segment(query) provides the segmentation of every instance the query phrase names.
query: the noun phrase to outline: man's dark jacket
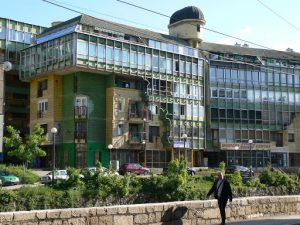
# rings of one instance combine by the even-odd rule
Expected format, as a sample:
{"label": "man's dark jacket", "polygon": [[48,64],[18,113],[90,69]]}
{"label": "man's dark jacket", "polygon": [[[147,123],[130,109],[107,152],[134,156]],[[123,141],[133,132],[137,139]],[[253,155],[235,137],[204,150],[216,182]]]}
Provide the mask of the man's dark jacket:
{"label": "man's dark jacket", "polygon": [[231,203],[232,199],[232,193],[230,185],[228,181],[224,178],[223,181],[223,186],[220,197],[219,199],[218,196],[217,185],[218,179],[215,181],[212,187],[208,193],[207,196],[211,195],[214,191],[214,197],[217,199],[224,201],[230,200]]}

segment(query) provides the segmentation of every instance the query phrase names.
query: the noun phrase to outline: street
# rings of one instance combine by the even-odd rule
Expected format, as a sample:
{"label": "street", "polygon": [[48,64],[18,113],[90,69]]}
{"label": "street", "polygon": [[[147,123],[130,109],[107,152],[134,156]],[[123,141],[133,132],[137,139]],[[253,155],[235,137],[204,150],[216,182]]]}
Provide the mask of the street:
{"label": "street", "polygon": [[291,215],[289,216],[278,216],[268,217],[258,218],[236,222],[229,222],[226,224],[235,225],[300,225],[300,216],[298,215]]}

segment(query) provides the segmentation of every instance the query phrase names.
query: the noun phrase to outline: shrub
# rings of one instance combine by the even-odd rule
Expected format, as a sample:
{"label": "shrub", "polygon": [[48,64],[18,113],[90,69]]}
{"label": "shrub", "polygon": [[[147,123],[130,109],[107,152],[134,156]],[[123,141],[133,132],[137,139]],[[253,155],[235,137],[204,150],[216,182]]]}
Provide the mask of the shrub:
{"label": "shrub", "polygon": [[0,165],[0,171],[5,171],[16,176],[20,178],[20,182],[24,184],[33,184],[39,181],[39,176],[35,174],[31,171],[27,169],[23,169],[25,168],[22,166],[12,166]]}
{"label": "shrub", "polygon": [[61,208],[80,207],[81,192],[77,190],[71,190],[65,191],[57,190],[47,186],[41,186],[39,187],[23,187],[18,190],[16,202],[16,206],[17,210],[26,210],[49,209]]}
{"label": "shrub", "polygon": [[240,171],[234,171],[234,173],[232,174],[226,174],[225,176],[226,178],[229,182],[230,183],[235,186],[242,186],[243,182],[242,182],[243,180],[241,174],[240,176]]}
{"label": "shrub", "polygon": [[11,190],[5,189],[0,189],[0,212],[13,211],[15,210],[15,205],[14,205],[16,197],[16,193]]}
{"label": "shrub", "polygon": [[277,169],[271,168],[265,168],[261,173],[259,176],[260,180],[261,183],[264,184],[268,186],[276,186],[274,187],[284,186],[289,190],[291,190],[295,188],[295,187],[300,184],[295,180],[294,180],[287,174]]}

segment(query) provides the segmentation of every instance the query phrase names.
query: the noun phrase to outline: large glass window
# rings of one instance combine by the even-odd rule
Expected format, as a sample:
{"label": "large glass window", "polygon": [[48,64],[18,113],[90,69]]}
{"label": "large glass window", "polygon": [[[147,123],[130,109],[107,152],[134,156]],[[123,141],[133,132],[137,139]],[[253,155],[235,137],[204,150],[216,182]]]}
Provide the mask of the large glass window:
{"label": "large glass window", "polygon": [[123,49],[122,54],[122,59],[124,68],[125,67],[129,67],[129,50],[127,49]]}
{"label": "large glass window", "polygon": [[25,32],[24,33],[24,41],[26,44],[30,44],[31,42],[31,33]]}
{"label": "large glass window", "polygon": [[273,78],[273,73],[269,72],[268,73],[268,84],[270,85],[274,85],[274,78],[273,80],[274,76]]}
{"label": "large glass window", "polygon": [[185,73],[186,72],[185,69],[185,61],[180,60],[180,69],[179,67],[180,73]]}
{"label": "large glass window", "polygon": [[94,43],[89,43],[89,60],[94,61],[98,60],[97,59],[97,55],[96,44]]}
{"label": "large glass window", "polygon": [[5,39],[6,37],[6,28],[4,27],[0,27],[0,39]]}
{"label": "large glass window", "polygon": [[226,83],[231,83],[231,76],[230,69],[225,69],[225,77]]}
{"label": "large glass window", "polygon": [[299,87],[300,85],[300,76],[299,75],[295,75],[294,77],[295,87]]}
{"label": "large glass window", "polygon": [[159,63],[158,56],[159,55],[153,55],[153,71],[154,71],[158,72]]}
{"label": "large glass window", "polygon": [[9,29],[9,40],[14,41],[16,40],[16,30],[13,29]]}
{"label": "large glass window", "polygon": [[295,102],[295,97],[294,93],[289,93],[289,103],[290,103],[294,104]]}
{"label": "large glass window", "polygon": [[287,82],[287,79],[286,74],[282,73],[281,76],[281,84],[282,86],[286,86]]}
{"label": "large glass window", "polygon": [[218,98],[218,89],[216,88],[211,88],[211,97],[214,98]]}
{"label": "large glass window", "polygon": [[77,45],[78,58],[87,59],[88,57],[88,42],[83,40],[78,40]]}
{"label": "large glass window", "polygon": [[196,75],[197,76],[198,75],[197,68],[197,64],[196,63],[192,63],[192,75]]}
{"label": "large glass window", "polygon": [[191,73],[191,63],[190,62],[186,62],[186,72],[189,76]]}
{"label": "large glass window", "polygon": [[137,68],[137,52],[135,51],[131,51],[130,56],[130,62],[131,68]]}
{"label": "large glass window", "polygon": [[223,75],[224,77],[223,73],[223,69],[222,68],[218,68],[216,69],[218,82],[224,82],[224,78]]}
{"label": "large glass window", "polygon": [[152,66],[151,59],[151,55],[150,54],[146,54],[146,70],[151,70]]}
{"label": "large glass window", "polygon": [[113,64],[114,59],[113,52],[113,47],[109,46],[107,46],[106,53],[106,62],[109,64]]}
{"label": "large glass window", "polygon": [[119,48],[115,48],[114,52],[115,64],[116,65],[121,65],[122,58],[121,57],[121,49]]}
{"label": "large glass window", "polygon": [[234,83],[238,83],[238,70],[234,69],[231,71],[231,76],[233,84]]}
{"label": "large glass window", "polygon": [[172,74],[172,59],[171,58],[167,58],[167,72],[168,74]]}
{"label": "large glass window", "polygon": [[144,69],[145,67],[145,54],[141,52],[139,52],[138,55],[138,68],[140,69]]}
{"label": "large glass window", "polygon": [[160,56],[159,67],[159,72],[164,73],[166,72],[166,66],[165,63],[166,65],[166,61],[165,57]]}
{"label": "large glass window", "polygon": [[105,62],[105,46],[103,45],[98,45],[98,61],[101,62]]}
{"label": "large glass window", "polygon": [[278,72],[274,72],[274,76],[275,86],[279,86],[280,84],[280,77]]}

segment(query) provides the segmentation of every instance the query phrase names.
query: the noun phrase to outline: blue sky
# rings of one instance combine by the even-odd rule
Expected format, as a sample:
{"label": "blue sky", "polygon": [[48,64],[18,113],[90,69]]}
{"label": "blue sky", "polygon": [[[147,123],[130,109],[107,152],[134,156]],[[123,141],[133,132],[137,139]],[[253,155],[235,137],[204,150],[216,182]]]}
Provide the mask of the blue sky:
{"label": "blue sky", "polygon": [[[295,51],[300,52],[300,31],[296,30],[263,6],[256,0],[123,0],[170,16],[176,11],[186,6],[194,5],[198,7],[203,11],[206,21],[205,27],[214,30],[254,42],[278,50],[284,50],[291,47]],[[96,17],[116,22],[165,33],[169,32],[167,28],[170,19],[158,15],[135,8],[114,0],[49,0],[63,5]],[[43,0],[3,0],[0,16],[3,17],[49,27],[52,21],[64,21],[76,16],[77,14],[42,1]],[[300,4],[299,0],[260,0],[294,25],[300,29]],[[204,37],[204,42],[214,42],[228,44],[245,43],[205,30]],[[251,44],[250,47],[258,47]]]}

